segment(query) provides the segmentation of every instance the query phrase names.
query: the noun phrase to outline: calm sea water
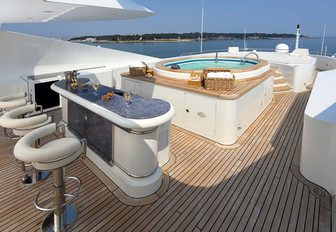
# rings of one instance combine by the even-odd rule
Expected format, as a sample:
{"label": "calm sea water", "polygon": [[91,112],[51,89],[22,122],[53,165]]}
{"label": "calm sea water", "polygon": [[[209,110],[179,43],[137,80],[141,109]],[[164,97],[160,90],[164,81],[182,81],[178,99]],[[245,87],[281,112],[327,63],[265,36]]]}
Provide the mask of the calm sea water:
{"label": "calm sea water", "polygon": [[[200,52],[200,41],[191,41],[189,42],[164,42],[142,43],[100,43],[102,44],[94,43],[85,43],[87,44],[120,50],[125,51],[156,57],[163,58],[178,56],[192,52]],[[282,43],[286,43],[290,48],[290,50],[293,50],[295,46],[295,39],[273,39],[271,40],[247,40],[247,47],[250,49],[274,49],[277,44]],[[243,49],[243,40],[218,40],[214,41],[203,41],[203,51],[225,50],[230,46],[237,46]],[[306,38],[300,40],[300,47],[309,49],[311,54],[315,54],[320,53],[322,41],[322,38]],[[327,46],[327,54],[332,55],[336,53],[336,37],[325,37],[325,46]]]}

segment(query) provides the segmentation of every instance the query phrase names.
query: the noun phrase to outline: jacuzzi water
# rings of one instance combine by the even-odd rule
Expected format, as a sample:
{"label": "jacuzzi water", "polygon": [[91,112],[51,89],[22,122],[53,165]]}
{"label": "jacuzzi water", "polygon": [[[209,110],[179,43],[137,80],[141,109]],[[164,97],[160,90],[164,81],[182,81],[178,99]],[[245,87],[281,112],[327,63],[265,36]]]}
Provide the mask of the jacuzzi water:
{"label": "jacuzzi water", "polygon": [[178,65],[180,70],[202,70],[206,68],[220,68],[237,69],[241,69],[250,67],[255,65],[259,63],[258,61],[252,60],[246,60],[246,61],[242,63],[241,59],[223,58],[218,58],[217,61],[213,58],[200,58],[196,59],[188,59],[171,62],[165,64],[164,66],[166,67],[170,67],[173,65]]}

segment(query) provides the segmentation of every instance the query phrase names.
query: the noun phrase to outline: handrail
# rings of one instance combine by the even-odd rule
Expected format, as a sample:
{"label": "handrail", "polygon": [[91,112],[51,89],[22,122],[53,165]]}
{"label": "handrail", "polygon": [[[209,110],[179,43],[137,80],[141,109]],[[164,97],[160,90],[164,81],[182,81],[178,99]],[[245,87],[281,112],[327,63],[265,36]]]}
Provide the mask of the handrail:
{"label": "handrail", "polygon": [[[215,49],[213,50],[205,50],[201,53],[200,51],[193,51],[181,54],[180,56],[194,55],[198,55],[206,53],[227,52],[228,52],[228,49]],[[257,52],[255,51],[262,52],[274,52],[275,50],[276,49],[268,48],[246,48],[246,50],[240,52]],[[327,53],[326,56],[333,57],[331,58],[336,58],[336,53]],[[316,54],[312,52],[311,54],[314,55],[321,55],[317,52]]]}
{"label": "handrail", "polygon": [[203,50],[203,52],[198,51],[194,51],[193,53],[193,51],[181,54],[180,56],[193,55],[201,54],[205,53],[209,53],[222,52],[226,52],[229,50],[227,49],[216,49],[214,50]]}
{"label": "handrail", "polygon": [[247,59],[247,55],[248,56],[252,54],[256,56],[257,58],[258,59],[259,59],[259,55],[255,52],[254,51],[247,53],[241,60],[241,65],[245,64]]}
{"label": "handrail", "polygon": [[[183,53],[179,56],[194,55],[195,55],[207,53],[215,53],[224,52],[228,52],[228,49],[215,49],[213,50],[205,50],[201,53],[200,51],[194,51],[193,53],[193,51],[185,53]],[[246,50],[241,52],[259,51],[274,51],[274,49],[260,48],[246,48]]]}

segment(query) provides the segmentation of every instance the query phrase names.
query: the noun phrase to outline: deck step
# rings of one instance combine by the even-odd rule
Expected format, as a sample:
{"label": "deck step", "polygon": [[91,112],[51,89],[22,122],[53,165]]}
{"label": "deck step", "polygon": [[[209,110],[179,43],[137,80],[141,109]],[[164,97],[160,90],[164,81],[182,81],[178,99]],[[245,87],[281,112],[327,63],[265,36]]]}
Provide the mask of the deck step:
{"label": "deck step", "polygon": [[278,76],[280,77],[274,77],[274,80],[280,80],[284,79],[283,76]]}
{"label": "deck step", "polygon": [[283,85],[287,85],[288,82],[284,79],[282,78],[280,79],[274,79],[274,86]]}
{"label": "deck step", "polygon": [[273,92],[276,93],[291,92],[292,90],[292,88],[290,86],[286,85],[287,86],[274,86],[273,88]]}
{"label": "deck step", "polygon": [[283,74],[278,72],[277,70],[274,74],[274,79],[278,79],[281,78],[279,79],[283,78]]}
{"label": "deck step", "polygon": [[306,86],[307,90],[312,90],[313,88],[314,82],[311,83],[307,85]]}
{"label": "deck step", "polygon": [[284,78],[282,73],[278,70],[275,70],[274,77],[273,88],[273,92],[276,93],[288,92],[292,91],[292,88],[288,85],[288,81]]}

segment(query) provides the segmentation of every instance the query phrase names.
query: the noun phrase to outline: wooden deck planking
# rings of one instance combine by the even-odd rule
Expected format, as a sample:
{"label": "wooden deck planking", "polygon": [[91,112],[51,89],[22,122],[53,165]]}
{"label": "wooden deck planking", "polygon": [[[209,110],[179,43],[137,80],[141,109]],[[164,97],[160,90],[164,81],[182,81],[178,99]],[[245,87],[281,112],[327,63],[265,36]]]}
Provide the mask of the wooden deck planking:
{"label": "wooden deck planking", "polygon": [[[197,185],[200,177],[203,176],[207,169],[205,168],[200,169],[201,166],[206,162],[207,162],[207,157],[204,157],[200,156],[200,159],[191,164],[192,167],[190,171],[192,173],[188,178],[183,181],[183,183],[179,183],[179,185],[177,189],[170,195],[174,198],[170,201],[170,203],[165,206],[165,209],[171,209],[168,211],[168,215],[174,211],[178,208],[178,205],[184,203],[183,199],[190,196],[191,195],[190,191],[188,195],[188,190],[191,188],[195,188]],[[153,225],[153,220],[161,220],[161,218],[166,218],[168,217],[164,217],[166,212],[161,210],[163,205],[162,204],[154,210],[159,212],[151,222],[152,223],[148,224],[144,221],[139,225],[138,224],[137,229],[145,229],[141,227],[143,226],[147,226],[148,227],[152,225]],[[210,157],[219,151],[221,149],[213,147],[211,150],[206,153],[208,157]],[[175,195],[178,190],[179,194]],[[211,162],[210,160],[210,164],[211,166]],[[198,173],[198,169],[200,170]]]}
{"label": "wooden deck planking", "polygon": [[[184,187],[183,190],[180,194],[181,198],[180,196],[178,200],[179,201],[171,202],[176,204],[174,204],[174,209],[177,209],[177,213],[178,212],[184,211],[179,209],[184,205],[189,205],[199,193],[200,192],[202,188],[196,188],[199,186],[209,186],[209,183],[213,177],[215,173],[212,168],[214,164],[214,162],[218,162],[218,160],[214,158],[213,160],[209,162],[203,167],[202,167],[200,172],[194,172],[198,174],[194,176],[190,176],[197,182],[192,182],[188,184],[193,186]],[[163,217],[170,217],[171,214],[176,212],[170,211],[169,212],[163,215],[161,215],[163,219]],[[221,153],[223,159],[224,158],[227,157],[222,154]],[[157,229],[161,228],[156,225]],[[146,229],[148,229],[149,225],[147,225]],[[219,154],[216,152],[215,150],[215,154]],[[176,224],[175,222],[174,225]],[[172,226],[171,229],[173,228]]]}
{"label": "wooden deck planking", "polygon": [[[157,205],[165,206],[163,205],[168,205],[172,199],[173,200],[175,198],[174,194],[180,196],[178,195],[182,189],[179,187],[182,182],[184,183],[185,180],[179,180],[179,182],[175,185],[171,187],[170,188],[166,194],[157,202],[153,204],[153,208],[155,208],[159,206]],[[133,219],[138,220],[139,223],[142,222],[142,218],[146,218],[146,213],[150,212],[148,210],[144,210],[144,211],[139,214],[143,217],[141,218],[132,218],[133,221]],[[197,150],[197,151],[196,155],[194,152],[192,155],[198,157],[196,156],[201,155],[203,154],[202,150]],[[137,223],[133,223],[131,227],[132,228],[127,228],[130,230],[133,228],[137,228]],[[209,146],[209,144],[208,143],[205,147],[207,150]],[[145,214],[145,215],[143,214],[144,212]],[[188,165],[191,166],[193,165]]]}
{"label": "wooden deck planking", "polygon": [[[13,215],[17,218],[16,219],[21,223],[15,227],[8,227],[7,230],[10,231],[20,231],[25,230],[29,231],[31,226],[35,227],[35,225],[31,223],[30,217],[31,218],[38,218],[42,215],[46,215],[45,214],[39,211],[34,209],[32,198],[30,199],[29,200],[29,210],[23,209],[22,208],[21,212],[25,213],[19,217],[18,214]],[[82,181],[88,180],[85,176],[85,170],[81,170],[77,171],[75,170],[72,175],[80,175],[84,177],[80,179],[84,180]],[[77,204],[77,209],[80,213],[80,204]],[[40,225],[40,220],[36,220],[36,225]],[[97,189],[97,187],[96,187],[98,183],[96,180],[94,188]],[[34,192],[30,194],[34,195],[33,196],[37,193],[35,192]],[[85,194],[85,190],[83,187],[83,194]],[[106,189],[106,186],[101,186]],[[67,186],[70,188],[71,186],[72,185]]]}
{"label": "wooden deck planking", "polygon": [[[303,231],[308,232],[312,232],[313,230],[314,217],[315,199],[309,191],[308,193],[308,203],[307,210],[304,220],[305,218],[305,223],[303,229]],[[308,210],[309,209],[311,210]]]}
{"label": "wooden deck planking", "polygon": [[301,231],[304,232],[305,230],[305,226],[307,214],[307,210],[309,197],[309,189],[305,185],[304,188],[302,194],[302,198],[299,211],[296,228],[296,231],[301,232]]}
{"label": "wooden deck planking", "polygon": [[[235,176],[238,180],[232,179],[232,181],[231,182],[235,184],[229,193],[227,195],[226,192],[230,190],[230,185],[226,185],[223,190],[219,189],[218,190],[219,194],[220,192],[220,195],[216,195],[212,197],[212,199],[216,199],[210,212],[209,211],[200,218],[202,218],[199,224],[198,223],[199,228],[203,228],[206,222],[207,222],[207,218],[212,217],[214,220],[214,218],[215,217],[211,216],[211,211],[214,211],[218,206],[224,197],[227,196],[231,199],[237,199],[234,196],[238,197],[238,192],[240,191],[236,191],[238,186],[241,185],[242,189],[244,187],[248,177],[252,170],[252,168],[239,173],[241,175]],[[248,146],[246,150],[240,149],[243,151],[248,154],[258,147],[259,145],[257,142],[258,138],[254,136],[251,137],[252,141],[248,143]],[[253,157],[255,156],[248,156],[249,159],[245,159],[246,162],[242,163],[242,167],[248,166],[253,163]],[[267,125],[261,123],[260,127],[256,129],[258,130],[262,130],[260,128]],[[266,133],[269,131],[265,129],[263,132]],[[235,192],[235,196],[231,195],[234,194]],[[208,225],[210,224],[212,223],[208,223]],[[261,136],[265,136],[265,133],[264,135]],[[233,202],[234,200],[230,201]],[[256,153],[253,154],[256,155]]]}
{"label": "wooden deck planking", "polygon": [[[287,162],[288,167],[290,164],[290,162]],[[283,220],[281,223],[283,224]],[[288,204],[291,205],[291,203]],[[286,216],[286,214],[283,215]],[[293,148],[292,150],[294,150]],[[290,161],[291,161],[291,160],[290,159]],[[295,177],[294,176],[294,178],[295,178]],[[279,212],[279,211],[278,210],[278,212]]]}
{"label": "wooden deck planking", "polygon": [[[282,192],[286,185],[284,185],[290,183],[286,178],[289,167],[288,164],[291,164],[291,159],[287,157],[289,156],[284,156],[281,161],[279,166],[277,168],[275,177],[279,178],[280,179],[279,183],[276,188],[276,192],[272,195],[270,197],[270,201],[268,201],[269,204],[262,208],[264,209],[264,210],[258,220],[259,220],[256,225],[257,231],[261,229],[263,225],[264,227],[264,231],[269,231],[270,227],[272,224],[273,217],[275,212],[276,212],[276,207],[270,207],[271,203],[275,206],[277,205],[280,200],[279,196],[283,196]],[[287,150],[291,148],[291,146],[286,146],[286,149],[282,149],[282,153],[287,154],[289,155]],[[282,170],[288,170],[283,174],[285,175],[279,175],[284,171]],[[293,141],[292,145],[296,145],[295,141],[294,143]],[[291,117],[288,121],[292,121]],[[294,105],[294,107],[292,108],[298,107]],[[289,114],[291,114],[290,111]]]}
{"label": "wooden deck planking", "polygon": [[[231,170],[229,169],[231,172],[231,174],[233,169],[233,174],[236,170],[234,166]],[[201,204],[202,206],[200,208],[201,210],[204,209],[203,204]],[[216,199],[216,196],[215,196],[210,199]],[[239,154],[238,156],[237,154],[237,158],[239,158]],[[238,162],[235,163],[238,164]],[[237,159],[239,160],[241,159]],[[205,199],[204,197],[203,199]],[[185,224],[187,224],[186,222]]]}
{"label": "wooden deck planking", "polygon": [[[309,188],[297,178],[290,170],[295,152],[299,148],[302,127],[303,111],[310,93],[295,94],[294,93],[276,94],[273,102],[237,142],[241,145],[233,149],[225,149],[214,142],[173,126],[171,141],[171,150],[177,161],[166,169],[171,177],[168,191],[154,203],[143,206],[128,206],[119,201],[105,185],[108,181],[100,181],[80,160],[67,168],[67,173],[79,176],[84,183],[80,198],[75,201],[79,214],[79,218],[71,231],[206,231],[210,230],[217,231],[278,231],[330,231],[330,206],[325,206],[325,202],[309,192]],[[22,175],[18,166],[13,163],[14,159],[8,156],[14,143],[0,140],[0,174],[4,177],[0,181],[0,231],[37,231],[45,214],[33,208],[32,201],[40,185],[28,187],[22,187],[18,180]]]}
{"label": "wooden deck planking", "polygon": [[[294,144],[296,145],[295,139],[292,139],[292,135],[296,133],[291,133],[289,137],[286,130],[287,134],[281,138],[289,138],[289,141],[283,141],[280,146],[277,144],[273,145],[276,147],[272,152],[271,157],[271,161],[266,168],[266,174],[263,174],[263,178],[267,176],[267,182],[263,185],[263,181],[259,182],[259,186],[264,185],[262,194],[254,194],[259,197],[258,201],[254,209],[255,211],[251,217],[251,213],[240,217],[244,220],[249,220],[249,225],[248,223],[247,228],[252,228],[255,224],[260,212],[263,208],[265,199],[267,194],[271,194],[269,191],[273,181],[276,177],[276,171],[281,169],[281,167],[284,167],[284,163],[281,161],[287,160],[285,154],[289,152],[283,149],[284,145],[288,143],[289,147]],[[240,227],[242,227],[243,223],[241,221],[237,230],[244,229]],[[252,205],[250,201],[249,209],[252,210],[253,203]],[[299,122],[294,120],[292,126]],[[292,144],[289,142],[293,140]],[[279,147],[281,147],[280,149],[276,149]],[[299,118],[301,117],[296,117]],[[289,130],[292,131],[294,130]],[[277,181],[278,184],[278,180]]]}

